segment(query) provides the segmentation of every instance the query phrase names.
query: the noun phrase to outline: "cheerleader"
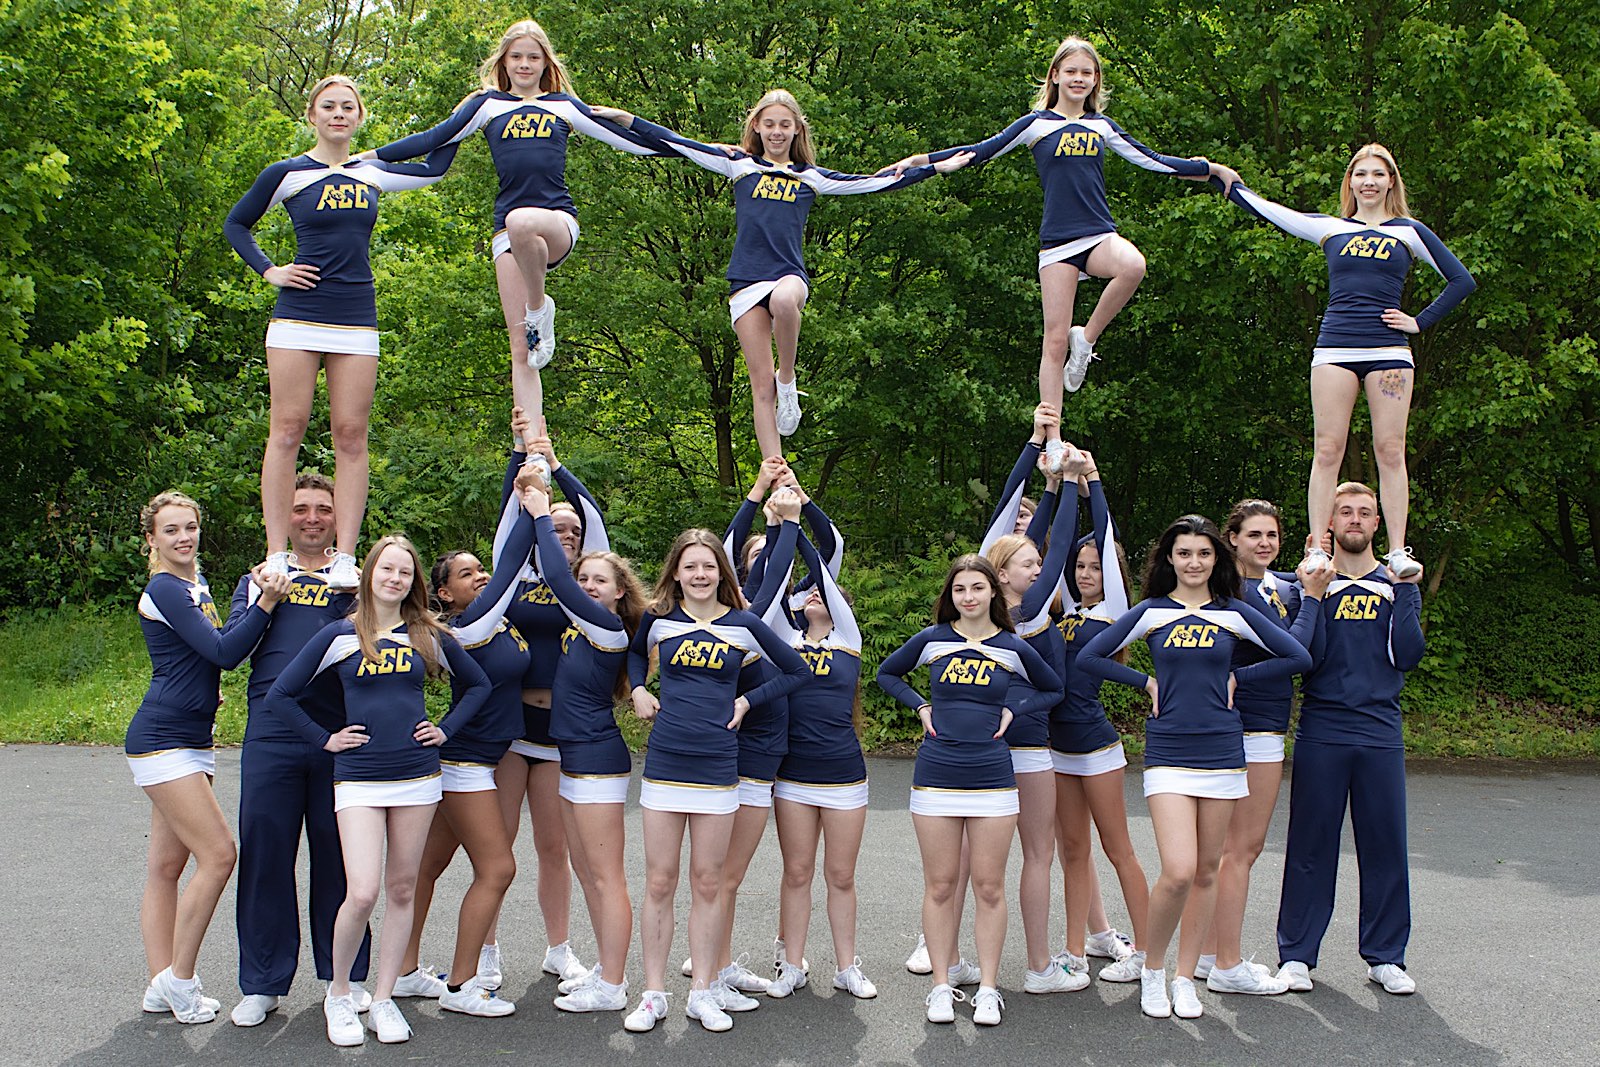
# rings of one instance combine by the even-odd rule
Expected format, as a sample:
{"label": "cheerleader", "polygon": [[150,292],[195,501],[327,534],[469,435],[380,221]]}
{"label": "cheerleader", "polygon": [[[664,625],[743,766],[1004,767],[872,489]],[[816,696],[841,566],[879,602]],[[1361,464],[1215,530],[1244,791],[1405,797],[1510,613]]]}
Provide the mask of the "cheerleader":
{"label": "cheerleader", "polygon": [[[749,709],[787,695],[811,677],[802,658],[745,609],[733,568],[714,533],[696,528],[678,536],[666,558],[650,609],[630,646],[629,673],[635,714],[653,722],[641,793],[647,882],[641,929],[646,990],[623,1025],[634,1032],[650,1031],[665,1014],[665,969],[675,925],[673,910],[684,831],[689,831],[691,907],[688,932],[695,973],[686,1012],[708,1030],[724,1031],[732,1027],[711,969],[721,950],[723,870],[739,802],[739,746],[736,732]],[[753,656],[769,659],[782,673],[742,695],[736,693],[742,665]],[[660,699],[644,688],[653,654],[659,659]]]}
{"label": "cheerleader", "polygon": [[574,95],[570,75],[540,24],[528,18],[512,24],[479,68],[481,88],[466,97],[449,117],[434,127],[366,153],[380,160],[404,160],[456,145],[482,130],[500,183],[494,206],[491,254],[511,345],[513,390],[516,403],[537,417],[543,410],[539,371],[549,363],[555,351],[554,302],[546,292],[546,275],[569,256],[579,237],[578,212],[565,181],[568,140],[581,134],[632,154],[650,154],[639,139],[596,119],[596,113]]}
{"label": "cheerleader", "polygon": [[[1158,173],[1199,180],[1215,175],[1227,184],[1238,179],[1233,171],[1219,164],[1158,154],[1139,143],[1103,113],[1109,96],[1097,50],[1088,40],[1069,36],[1057,46],[1031,111],[985,141],[973,145],[912,155],[879,173],[901,174],[912,168],[967,153],[980,165],[1022,144],[1032,151],[1044,193],[1038,265],[1045,321],[1039,379],[1041,401],[1060,406],[1064,389],[1075,392],[1082,384],[1099,338],[1137,289],[1145,276],[1146,262],[1138,248],[1117,234],[1105,193],[1103,162],[1106,148],[1135,165]],[[1085,326],[1073,326],[1075,294],[1082,276],[1107,278],[1107,285]],[[1056,428],[1046,443],[1047,470],[1056,471],[1067,451]]]}
{"label": "cheerleader", "polygon": [[[935,622],[881,662],[877,684],[921,718],[925,734],[917,754],[910,805],[924,869],[922,920],[935,984],[926,998],[929,1022],[952,1023],[954,1001],[966,999],[949,982],[957,941],[955,893],[964,838],[970,851],[971,880],[976,902],[975,930],[982,978],[974,998],[974,1022],[980,1025],[998,1025],[1004,1004],[995,982],[1006,929],[1005,870],[1018,813],[1018,797],[1011,758],[1003,736],[1015,715],[1026,716],[1055,703],[1063,695],[1059,677],[1028,643],[1015,635],[993,567],[982,556],[966,554],[954,560],[935,606]],[[903,678],[922,665],[930,666],[930,701],[925,701]],[[1032,690],[1012,707],[1007,704],[1013,679],[1025,681]]]}
{"label": "cheerleader", "polygon": [[[1204,933],[1186,928],[1179,947],[1178,971],[1169,1000],[1165,974],[1165,952],[1192,895],[1196,915],[1210,916],[1215,900],[1215,876],[1233,807],[1247,790],[1242,728],[1231,698],[1236,683],[1286,676],[1309,667],[1311,656],[1301,644],[1238,597],[1239,580],[1228,545],[1209,519],[1189,514],[1175,521],[1150,551],[1143,587],[1148,597],[1088,643],[1077,656],[1077,667],[1088,674],[1146,690],[1153,704],[1146,734],[1144,786],[1161,858],[1161,871],[1151,895],[1141,982],[1141,1009],[1152,1017],[1198,1018],[1203,1011],[1191,981]],[[1149,646],[1156,674],[1147,676],[1111,657],[1142,637]],[[1245,640],[1260,647],[1273,658],[1232,671],[1233,649]]]}
{"label": "cheerleader", "polygon": [[[954,153],[934,166],[909,167],[903,174],[873,176],[840,173],[816,166],[810,125],[793,94],[781,89],[765,93],[747,114],[737,150],[726,150],[686,138],[666,128],[614,109],[599,109],[595,112],[633,131],[663,155],[675,153],[731,180],[736,204],[736,237],[726,276],[731,286],[730,315],[751,379],[754,429],[764,457],[782,456],[781,439],[797,431],[801,415],[795,367],[802,311],[811,290],[801,250],[805,220],[817,195],[869,193],[899,188],[963,167],[973,157]],[[776,379],[773,370],[774,347],[777,357]]]}
{"label": "cheerleader", "polygon": [[[355,554],[368,494],[368,421],[376,383],[379,342],[369,247],[381,192],[419,188],[440,179],[456,151],[447,145],[418,165],[350,159],[350,139],[366,115],[356,84],[341,74],[319,80],[308,98],[306,117],[316,134],[316,145],[306,154],[268,166],[230,211],[222,229],[238,256],[280,290],[265,340],[271,397],[270,426],[261,479],[269,571],[287,575],[291,564],[287,547],[298,451],[310,417],[319,367],[325,364],[336,465],[336,547],[328,582],[338,588],[353,588],[357,581]],[[278,266],[261,250],[251,231],[269,209],[281,203],[295,225],[296,262]],[[320,566],[320,561],[297,561],[297,566]]]}
{"label": "cheerleader", "polygon": [[[1330,294],[1316,343],[1310,376],[1315,435],[1314,459],[1308,486],[1309,529],[1305,558],[1316,569],[1331,569],[1331,558],[1319,543],[1332,518],[1334,489],[1345,454],[1350,422],[1358,392],[1367,396],[1389,548],[1385,561],[1399,579],[1414,578],[1422,569],[1406,544],[1409,498],[1405,442],[1415,375],[1409,337],[1440,322],[1477,287],[1470,273],[1430,229],[1410,216],[1403,179],[1390,151],[1380,144],[1368,144],[1357,150],[1346,169],[1340,196],[1340,218],[1295,211],[1265,199],[1237,181],[1226,194],[1236,205],[1290,234],[1319,244],[1327,260]],[[1399,308],[1407,275],[1414,261],[1424,261],[1446,280],[1445,290],[1414,317]]]}
{"label": "cheerleader", "polygon": [[[412,1032],[392,997],[412,925],[415,889],[421,857],[441,794],[439,747],[479,715],[493,687],[478,665],[431,612],[416,550],[404,536],[383,537],[367,555],[353,616],[325,628],[292,661],[269,691],[268,705],[310,741],[335,754],[335,800],[349,888],[335,924],[333,977],[324,1006],[328,1037],[336,1046],[362,1045],[365,1033],[350,995],[349,976],[353,959],[382,886],[385,908],[378,972],[367,1024],[384,1044],[408,1041]],[[330,733],[306,712],[305,692],[324,674],[342,693],[348,726]],[[437,726],[426,717],[422,685],[427,675],[442,669],[461,679],[466,689]]]}
{"label": "cheerleader", "polygon": [[[743,591],[749,599],[761,584],[760,574],[752,574],[751,569],[766,544],[767,532],[750,537],[751,524],[759,510],[763,508],[767,495],[775,488],[787,486],[799,494],[801,512],[816,546],[833,576],[837,579],[844,553],[844,541],[836,525],[803,489],[781,455],[763,459],[756,481],[731,520],[724,538],[724,548],[739,567]],[[809,575],[801,582],[801,590],[808,590],[815,584]]]}
{"label": "cheerleader", "polygon": [[[140,623],[152,664],[151,683],[125,734],[125,754],[136,784],[150,797],[152,808],[146,880],[140,910],[140,924],[150,978],[144,997],[145,1012],[171,1012],[180,1023],[205,1023],[215,1019],[220,1003],[204,995],[195,969],[202,940],[237,859],[232,836],[212,790],[215,765],[213,734],[221,671],[239,665],[261,639],[280,600],[291,591],[288,579],[259,567],[251,573],[262,593],[251,606],[225,628],[197,563],[201,529],[199,506],[185,494],[168,491],[153,497],[140,512],[140,526],[147,549],[150,579],[139,600]],[[196,870],[181,893],[178,883],[192,855]]]}

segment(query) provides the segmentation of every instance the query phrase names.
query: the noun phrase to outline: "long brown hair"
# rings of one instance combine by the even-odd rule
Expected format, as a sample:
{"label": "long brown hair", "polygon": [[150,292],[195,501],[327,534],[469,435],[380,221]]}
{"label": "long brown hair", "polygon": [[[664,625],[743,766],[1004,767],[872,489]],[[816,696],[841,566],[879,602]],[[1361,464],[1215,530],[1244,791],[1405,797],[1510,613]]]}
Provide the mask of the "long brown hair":
{"label": "long brown hair", "polygon": [[372,594],[373,572],[377,561],[385,549],[396,546],[410,555],[413,566],[412,586],[400,606],[401,621],[406,625],[411,647],[422,657],[426,672],[431,675],[440,671],[441,650],[440,639],[447,629],[429,607],[428,584],[419,555],[413,544],[404,535],[393,534],[382,538],[371,547],[363,563],[355,607],[351,617],[363,657],[373,663],[382,660],[376,644],[379,634]]}
{"label": "long brown hair", "polygon": [[[642,584],[627,559],[611,551],[594,551],[581,555],[572,567],[575,577],[585,563],[595,559],[611,567],[614,580],[622,594],[612,608],[622,621],[626,632],[630,638],[637,632],[646,607],[645,594]],[[626,670],[619,670],[614,687],[614,698],[619,704],[625,700],[632,688]]]}
{"label": "long brown hair", "polygon": [[1391,186],[1384,198],[1384,211],[1392,218],[1410,218],[1404,181],[1391,152],[1383,144],[1371,143],[1360,147],[1353,155],[1346,168],[1340,194],[1340,212],[1343,217],[1349,218],[1355,216],[1357,209],[1357,199],[1351,187],[1351,175],[1357,163],[1367,158],[1376,158],[1384,164],[1391,178]]}
{"label": "long brown hair", "polygon": [[657,581],[648,610],[659,616],[666,615],[679,606],[683,598],[681,587],[676,578],[676,573],[685,550],[695,546],[705,547],[713,552],[720,574],[717,590],[717,600],[731,609],[743,609],[748,605],[739,585],[735,570],[720,539],[710,530],[703,528],[692,528],[681,533],[670,548]]}
{"label": "long brown hair", "polygon": [[790,160],[799,167],[807,167],[815,164],[815,154],[812,142],[809,121],[793,94],[783,89],[774,89],[766,92],[747,113],[740,139],[740,148],[749,155],[761,157],[763,153],[763,145],[757,126],[760,115],[767,107],[784,106],[795,115],[797,128],[790,146]]}
{"label": "long brown hair", "polygon": [[970,571],[979,573],[989,582],[992,592],[988,613],[990,621],[1003,631],[1014,632],[1015,628],[1001,591],[995,568],[984,556],[968,552],[952,562],[934,609],[935,623],[952,623],[960,618],[960,613],[954,604],[952,590],[955,578],[961,573]]}
{"label": "long brown hair", "polygon": [[525,37],[532,39],[546,55],[546,66],[540,80],[540,89],[545,93],[571,93],[572,87],[570,76],[564,64],[555,52],[545,31],[536,20],[526,19],[514,23],[506,30],[494,51],[484,60],[479,69],[480,80],[484,90],[510,92],[511,82],[504,66],[504,58],[514,40]]}

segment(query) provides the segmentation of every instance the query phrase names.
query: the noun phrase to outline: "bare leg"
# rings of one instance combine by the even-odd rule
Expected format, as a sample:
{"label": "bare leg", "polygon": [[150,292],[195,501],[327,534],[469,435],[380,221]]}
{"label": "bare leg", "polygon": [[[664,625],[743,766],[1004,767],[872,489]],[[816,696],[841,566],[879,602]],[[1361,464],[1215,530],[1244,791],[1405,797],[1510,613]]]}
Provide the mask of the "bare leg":
{"label": "bare leg", "polygon": [[[170,954],[169,962],[153,968],[152,975],[170,964],[175,978],[192,979],[203,937],[236,862],[236,851],[231,833],[215,799],[209,776],[198,773],[144,788],[153,805],[150,872],[146,884],[175,873],[180,876],[185,863],[178,858],[181,851],[195,858],[195,872],[181,894],[177,891],[177,876],[151,894],[148,908],[141,908],[141,922],[147,941],[147,962],[153,965],[161,954]],[[164,951],[150,944],[151,935],[167,937]]]}
{"label": "bare leg", "polygon": [[716,979],[717,971],[712,961],[717,959],[724,936],[725,885],[723,872],[736,815],[691,814],[687,817],[690,842],[690,878],[691,901],[688,923],[688,934],[693,967],[692,989],[707,989]]}
{"label": "bare leg", "polygon": [[[824,842],[824,875],[827,886],[827,908],[838,968],[844,970],[853,965],[856,955],[857,918],[856,869],[868,809],[864,807],[849,810],[819,809]],[[786,947],[792,962],[799,963],[803,958],[803,938],[800,949]]]}
{"label": "bare leg", "polygon": [[1379,489],[1390,551],[1405,547],[1409,506],[1409,483],[1406,452],[1406,435],[1414,378],[1413,370],[1393,369],[1369,373],[1364,384],[1371,417],[1374,455],[1379,471]]}
{"label": "bare leg", "polygon": [[269,433],[263,457],[261,476],[262,507],[268,554],[287,549],[299,449],[307,429],[314,399],[317,377],[322,361],[320,353],[268,347],[266,351],[270,394]]}
{"label": "bare leg", "polygon": [[764,459],[782,455],[782,440],[777,430],[776,415],[776,387],[774,374],[772,345],[773,319],[766,309],[757,306],[745,314],[733,325],[747,366],[751,388],[754,430]]}
{"label": "bare leg", "polygon": [[566,838],[559,811],[559,763],[547,762],[531,766],[528,777],[527,803],[538,862],[537,893],[549,945],[555,946],[569,941],[571,878]]}
{"label": "bare leg", "polygon": [[1215,910],[1216,896],[1216,875],[1236,800],[1204,799],[1198,801],[1197,863],[1190,898],[1186,905],[1184,925],[1180,939],[1176,974],[1192,978]]}
{"label": "bare leg", "polygon": [[1085,795],[1101,845],[1116,873],[1130,920],[1135,948],[1144,948],[1143,939],[1147,925],[1150,896],[1147,877],[1134,849],[1128,827],[1122,769],[1083,779]]}
{"label": "bare leg", "polygon": [[809,296],[809,288],[797,277],[787,277],[779,281],[768,301],[771,309],[772,331],[778,359],[778,378],[786,383],[794,380],[802,310]]}
{"label": "bare leg", "polygon": [[420,965],[420,941],[430,909],[436,881],[450,865],[460,845],[460,840],[443,810],[451,794],[447,793],[432,822],[420,862],[418,878],[414,893],[414,917],[400,974],[412,974]]}
{"label": "bare leg", "polygon": [[[328,988],[329,996],[348,996],[350,973],[369,920],[375,907],[383,878],[384,846],[387,822],[385,808],[349,807],[337,813],[346,878],[346,896],[336,916],[332,949],[332,978]],[[409,941],[409,924],[404,941]]]}
{"label": "bare leg", "polygon": [[513,255],[506,253],[495,259],[495,269],[501,303],[510,341],[513,398],[515,404],[522,407],[535,424],[543,415],[543,393],[540,372],[529,365],[524,322],[527,307],[532,303],[521,271]]}
{"label": "bare leg", "polygon": [[633,914],[624,865],[625,826],[623,804],[575,804],[562,799],[560,807],[573,864],[582,886],[598,948],[598,960],[606,981],[615,984],[623,981],[632,929]]}
{"label": "bare leg", "polygon": [[1314,457],[1308,487],[1308,544],[1320,544],[1323,533],[1329,528],[1333,511],[1334,494],[1345,453],[1350,421],[1359,387],[1359,380],[1353,372],[1333,365],[1312,367],[1310,380],[1315,434]]}
{"label": "bare leg", "polygon": [[735,813],[722,871],[723,886],[720,907],[722,926],[719,935],[721,946],[716,960],[718,972],[732,964],[732,949],[731,942],[738,892],[766,828],[770,808],[742,804]]}
{"label": "bare leg", "polygon": [[501,818],[495,791],[445,793],[441,811],[455,835],[460,838],[472,864],[473,878],[460,907],[455,952],[448,984],[462,985],[476,974],[479,956],[489,928],[498,914],[507,890],[517,873],[511,842]]}
{"label": "bare leg", "polygon": [[[496,792],[509,840],[514,844],[519,833],[522,807],[529,790],[533,767],[519,753],[508,751],[495,770]],[[486,934],[485,944],[497,944],[498,913]]]}
{"label": "bare leg", "polygon": [[931,982],[934,987],[949,982],[948,970],[956,964],[958,929],[956,892],[963,844],[965,820],[960,818],[914,814],[912,818],[921,856],[924,875],[924,893],[922,909],[922,925],[931,965]]}
{"label": "bare leg", "polygon": [[1066,923],[1065,948],[1069,954],[1082,958],[1085,954],[1085,937],[1091,902],[1090,874],[1093,870],[1091,859],[1090,813],[1083,786],[1084,778],[1074,775],[1060,775],[1056,784],[1056,802],[1059,843],[1065,887]]}
{"label": "bare leg", "polygon": [[1020,901],[1029,968],[1036,972],[1045,971],[1050,965],[1049,925],[1051,868],[1055,841],[1055,772],[1048,770],[1016,774],[1020,811],[1016,823],[1022,846],[1023,862],[1020,884]]}
{"label": "bare leg", "polygon": [[[782,798],[775,800],[775,814],[783,863],[783,878],[780,891],[780,922],[787,960],[797,966],[803,961],[812,907],[812,891],[821,826],[821,809]],[[842,963],[849,957],[841,955],[837,959]]]}
{"label": "bare leg", "polygon": [[1127,303],[1144,279],[1146,272],[1146,262],[1141,252],[1129,241],[1119,236],[1112,236],[1098,244],[1089,254],[1086,264],[1090,275],[1109,279],[1085,327],[1085,337],[1092,344],[1098,340],[1113,319]]}
{"label": "bare leg", "polygon": [[[680,873],[682,841],[689,816],[682,813],[659,811],[647,808],[641,813],[646,867],[646,889],[640,917],[641,952],[647,990],[666,990],[665,972],[675,930],[674,901]],[[706,988],[706,981],[701,981],[698,988]]]}
{"label": "bare leg", "polygon": [[[1039,272],[1044,320],[1042,353],[1039,374],[1040,403],[1051,403],[1059,409],[1064,400],[1064,368],[1068,351],[1076,291],[1080,277],[1077,267],[1064,263],[1056,263],[1041,268]],[[1051,427],[1049,432],[1054,439],[1060,439],[1059,427]]]}
{"label": "bare leg", "polygon": [[380,942],[378,973],[372,994],[374,1000],[391,999],[396,981],[400,975],[413,917],[414,892],[422,853],[437,804],[387,808],[387,859],[384,865],[384,887],[385,912]]}
{"label": "bare leg", "polygon": [[1242,927],[1248,896],[1251,871],[1264,846],[1282,779],[1283,763],[1252,762],[1247,764],[1249,796],[1236,802],[1228,830],[1218,874],[1215,911],[1210,932],[1202,951],[1214,955],[1220,969],[1229,969],[1241,962]]}
{"label": "bare leg", "polygon": [[1007,911],[1005,896],[1005,870],[1016,828],[1017,816],[967,818],[966,827],[971,853],[972,886],[975,905],[975,936],[982,986],[998,987],[998,970],[1006,933]]}
{"label": "bare leg", "polygon": [[356,556],[369,490],[368,426],[375,390],[378,360],[372,357],[351,355],[329,355],[327,359],[325,373],[329,391],[331,431],[335,452],[335,519],[337,547],[340,552]]}

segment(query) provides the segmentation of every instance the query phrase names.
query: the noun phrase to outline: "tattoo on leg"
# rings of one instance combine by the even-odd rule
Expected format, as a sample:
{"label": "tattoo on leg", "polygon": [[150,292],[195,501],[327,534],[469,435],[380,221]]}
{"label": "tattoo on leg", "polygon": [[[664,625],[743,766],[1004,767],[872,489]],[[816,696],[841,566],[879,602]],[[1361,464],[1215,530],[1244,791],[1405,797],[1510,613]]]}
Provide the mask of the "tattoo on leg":
{"label": "tattoo on leg", "polygon": [[1383,372],[1379,384],[1381,393],[1386,397],[1394,399],[1401,399],[1407,380],[1405,371],[1398,369],[1391,369]]}

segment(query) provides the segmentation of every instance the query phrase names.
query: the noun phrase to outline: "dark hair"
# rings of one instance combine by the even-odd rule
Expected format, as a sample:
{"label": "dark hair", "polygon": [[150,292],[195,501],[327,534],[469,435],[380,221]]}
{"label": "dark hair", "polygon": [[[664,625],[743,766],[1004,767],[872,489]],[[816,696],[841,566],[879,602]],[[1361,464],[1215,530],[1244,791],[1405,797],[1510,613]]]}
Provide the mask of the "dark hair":
{"label": "dark hair", "polygon": [[1204,536],[1212,543],[1216,558],[1207,586],[1214,600],[1238,598],[1240,587],[1234,552],[1211,520],[1201,515],[1189,514],[1180,517],[1169,526],[1148,552],[1142,584],[1143,597],[1150,598],[1169,595],[1177,586],[1176,572],[1170,557],[1178,537],[1185,535]]}
{"label": "dark hair", "polygon": [[312,471],[299,473],[294,484],[294,490],[313,489],[327,492],[332,497],[335,493],[335,485],[332,479],[318,472]]}
{"label": "dark hair", "polygon": [[954,580],[958,574],[970,571],[980,573],[990,584],[992,595],[989,607],[989,620],[1000,629],[1009,632],[1014,632],[1015,628],[999,587],[998,576],[992,564],[982,555],[967,553],[953,560],[934,608],[935,622],[940,624],[953,622],[961,616],[953,601],[952,589]]}
{"label": "dark hair", "polygon": [[[1075,603],[1082,604],[1083,595],[1076,581],[1075,566],[1085,547],[1095,547],[1098,555],[1098,542],[1095,534],[1091,533],[1079,539],[1075,546],[1064,570],[1063,577],[1067,590]],[[1132,583],[1128,572],[1126,554],[1121,542],[1113,540],[1112,545],[1117,564],[1122,576],[1124,590],[1131,591]],[[1106,568],[1106,562],[1102,556],[1101,563],[1103,576]],[[1104,597],[1104,578],[1102,578],[1102,600]]]}
{"label": "dark hair", "polygon": [[437,558],[430,571],[430,595],[432,604],[435,610],[447,617],[457,614],[467,606],[443,602],[438,593],[449,580],[449,573],[453,564],[460,556],[472,554],[467,550],[454,550],[445,553]]}
{"label": "dark hair", "polygon": [[1280,538],[1282,534],[1281,514],[1277,506],[1263,499],[1248,498],[1236,502],[1227,514],[1223,528],[1227,534],[1236,535],[1241,532],[1243,523],[1248,517],[1265,516],[1273,518],[1277,524]]}

